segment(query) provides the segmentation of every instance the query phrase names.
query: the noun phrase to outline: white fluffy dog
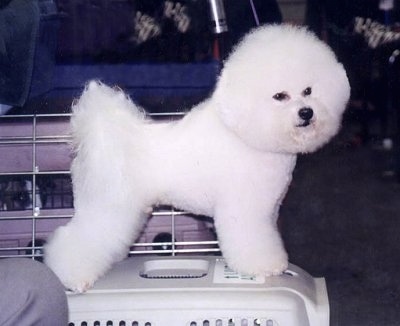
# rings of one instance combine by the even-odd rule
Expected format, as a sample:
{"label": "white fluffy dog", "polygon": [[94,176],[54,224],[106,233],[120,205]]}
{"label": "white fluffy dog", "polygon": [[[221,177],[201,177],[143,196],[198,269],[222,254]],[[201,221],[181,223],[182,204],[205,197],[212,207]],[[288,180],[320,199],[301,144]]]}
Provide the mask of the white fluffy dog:
{"label": "white fluffy dog", "polygon": [[72,127],[76,156],[72,165],[75,206],[75,215],[67,225],[58,229],[45,248],[45,261],[56,273],[67,288],[78,292],[85,291],[116,262],[125,258],[132,243],[138,236],[152,207],[157,204],[167,204],[197,214],[213,216],[221,250],[230,267],[240,272],[262,275],[278,275],[288,267],[288,258],[276,225],[279,207],[288,188],[296,160],[296,154],[314,151],[326,143],[337,133],[350,91],[345,71],[329,47],[303,28],[282,25],[261,27],[253,31],[243,39],[226,61],[212,96],[194,108],[182,120],[171,122],[153,122],[120,90],[110,88],[98,82],[91,82],[73,108]]}

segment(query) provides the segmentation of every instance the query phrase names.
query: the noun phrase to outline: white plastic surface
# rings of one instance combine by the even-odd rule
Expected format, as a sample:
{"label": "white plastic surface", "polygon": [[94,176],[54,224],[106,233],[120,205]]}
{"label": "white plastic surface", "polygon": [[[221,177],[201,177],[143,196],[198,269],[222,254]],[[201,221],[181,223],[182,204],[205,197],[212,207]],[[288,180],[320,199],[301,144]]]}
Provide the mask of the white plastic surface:
{"label": "white plastic surface", "polygon": [[[94,288],[84,294],[76,294],[68,293],[71,325],[156,326],[249,326],[253,325],[274,326],[329,326],[329,306],[325,282],[323,278],[313,278],[304,271],[293,265],[281,276],[258,278],[235,273],[228,268],[221,257],[209,256],[193,257],[134,257],[121,262],[109,273],[95,284]],[[142,277],[146,274],[153,277]]]}

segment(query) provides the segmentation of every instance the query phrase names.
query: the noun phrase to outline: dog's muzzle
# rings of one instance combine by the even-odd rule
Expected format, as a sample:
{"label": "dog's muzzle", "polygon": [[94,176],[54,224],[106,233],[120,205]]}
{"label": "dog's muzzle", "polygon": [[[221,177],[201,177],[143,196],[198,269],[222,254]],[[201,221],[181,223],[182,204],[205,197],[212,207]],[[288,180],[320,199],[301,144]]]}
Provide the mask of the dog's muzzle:
{"label": "dog's muzzle", "polygon": [[298,112],[298,116],[301,118],[302,122],[297,126],[300,127],[304,127],[309,126],[314,115],[314,113],[312,109],[308,107],[303,107],[305,108],[301,108]]}

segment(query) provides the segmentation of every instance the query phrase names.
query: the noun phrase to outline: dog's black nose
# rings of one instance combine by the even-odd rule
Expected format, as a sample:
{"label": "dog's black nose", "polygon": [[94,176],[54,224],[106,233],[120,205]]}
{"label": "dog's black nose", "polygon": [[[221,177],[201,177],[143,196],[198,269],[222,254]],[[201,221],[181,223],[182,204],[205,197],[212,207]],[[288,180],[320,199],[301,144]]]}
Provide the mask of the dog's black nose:
{"label": "dog's black nose", "polygon": [[299,117],[304,120],[307,121],[311,120],[313,116],[313,111],[312,109],[308,107],[303,107],[305,108],[301,108],[298,112]]}

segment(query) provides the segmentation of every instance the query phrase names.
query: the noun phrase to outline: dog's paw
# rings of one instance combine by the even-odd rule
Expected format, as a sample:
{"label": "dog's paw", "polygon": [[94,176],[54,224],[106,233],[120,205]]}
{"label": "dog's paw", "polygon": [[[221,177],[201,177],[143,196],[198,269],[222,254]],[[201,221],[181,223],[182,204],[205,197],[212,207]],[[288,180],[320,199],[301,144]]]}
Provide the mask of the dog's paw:
{"label": "dog's paw", "polygon": [[93,285],[94,282],[92,281],[88,281],[72,282],[64,281],[64,285],[66,288],[68,290],[74,293],[78,294],[83,293],[90,289]]}
{"label": "dog's paw", "polygon": [[[98,272],[96,266],[91,266],[90,262],[88,262],[88,265],[83,264],[79,267],[71,262],[65,261],[60,257],[55,260],[47,260],[46,264],[49,266],[58,277],[66,289],[71,291],[75,293],[81,293],[85,292],[93,286],[97,279],[101,276]],[[101,270],[103,266],[99,266],[98,269]]]}
{"label": "dog's paw", "polygon": [[98,273],[85,268],[85,266],[75,268],[70,265],[60,257],[59,259],[51,261],[48,260],[46,263],[53,271],[58,277],[66,289],[71,291],[75,293],[81,293],[85,292],[92,287],[95,282],[99,277]]}
{"label": "dog's paw", "polygon": [[266,276],[272,276],[281,275],[288,267],[288,262],[287,258],[285,259],[277,259],[270,262],[262,266],[262,271],[261,273]]}
{"label": "dog's paw", "polygon": [[254,264],[254,263],[247,266],[245,266],[243,270],[247,273],[251,275],[253,275],[268,276],[266,277],[281,275],[288,267],[288,260],[286,259],[279,260],[277,259],[270,259],[272,260],[267,259],[266,261],[262,261]]}
{"label": "dog's paw", "polygon": [[58,228],[44,248],[44,263],[49,266],[58,277],[66,289],[79,293],[86,292],[94,283],[109,267],[109,263],[100,254],[98,250],[92,244],[82,240],[82,238],[71,226],[65,226]]}
{"label": "dog's paw", "polygon": [[228,265],[234,270],[238,272],[252,275],[265,276],[272,276],[281,275],[288,267],[288,257],[286,252],[283,250],[274,254],[266,255],[265,254],[259,255],[253,255],[252,253],[239,257],[238,256],[230,258],[226,257]]}
{"label": "dog's paw", "polygon": [[254,270],[255,270],[254,274],[258,275],[271,276],[281,275],[288,267],[288,261],[287,257],[283,257],[279,258],[277,257],[274,257],[270,258],[266,258],[265,261],[261,261],[260,263],[255,266]]}

